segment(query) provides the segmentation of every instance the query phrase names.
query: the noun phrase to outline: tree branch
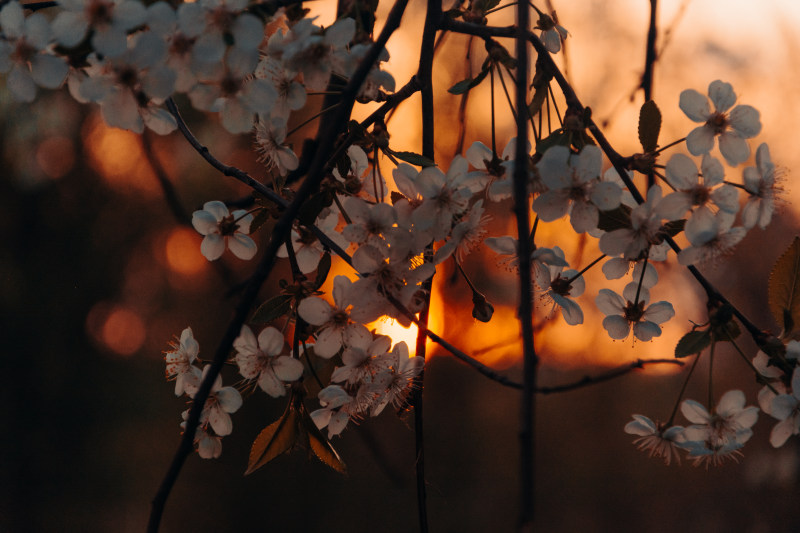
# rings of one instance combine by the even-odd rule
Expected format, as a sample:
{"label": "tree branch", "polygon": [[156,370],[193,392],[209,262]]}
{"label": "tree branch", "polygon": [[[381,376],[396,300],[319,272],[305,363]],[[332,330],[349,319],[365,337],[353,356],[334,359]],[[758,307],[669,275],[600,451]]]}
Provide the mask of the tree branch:
{"label": "tree branch", "polygon": [[[200,417],[214,382],[226,360],[235,339],[238,335],[257,296],[260,288],[274,266],[279,248],[290,234],[291,228],[303,204],[319,186],[323,178],[328,154],[333,151],[335,141],[346,125],[360,87],[391,35],[398,28],[408,0],[397,0],[388,16],[380,36],[367,52],[342,93],[341,105],[336,112],[336,120],[318,133],[318,149],[311,164],[308,177],[299,188],[293,201],[288,205],[275,225],[270,241],[254,274],[250,279],[233,318],[220,342],[204,379],[195,395],[186,423],[184,434],[171,464],[153,501],[148,527],[149,532],[154,533],[158,530],[166,501],[186,459],[192,453],[195,434],[199,424]],[[177,111],[172,101],[172,112]]]}
{"label": "tree branch", "polygon": [[635,361],[618,367],[594,376],[587,375],[577,381],[561,385],[554,386],[538,387],[537,392],[541,394],[548,394],[571,391],[583,387],[608,381],[626,374],[636,369],[642,369],[647,364],[673,364],[683,366],[683,362],[677,359],[638,359]]}

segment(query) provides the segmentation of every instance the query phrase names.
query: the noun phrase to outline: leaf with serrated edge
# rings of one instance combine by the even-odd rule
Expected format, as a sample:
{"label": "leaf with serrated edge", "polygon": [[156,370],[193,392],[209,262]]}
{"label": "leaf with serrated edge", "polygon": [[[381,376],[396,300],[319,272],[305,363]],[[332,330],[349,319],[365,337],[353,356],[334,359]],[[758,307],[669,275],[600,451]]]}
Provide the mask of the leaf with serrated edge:
{"label": "leaf with serrated edge", "polygon": [[651,152],[656,149],[661,126],[662,118],[661,113],[654,101],[650,100],[643,104],[640,110],[638,129],[638,136],[644,152]]}
{"label": "leaf with serrated edge", "polygon": [[686,357],[700,352],[710,345],[711,341],[711,334],[706,330],[701,331],[692,331],[683,336],[679,341],[675,349],[675,357],[678,358]]}
{"label": "leaf with serrated edge", "polygon": [[267,426],[257,437],[252,446],[247,469],[244,475],[248,475],[278,456],[292,449],[297,439],[297,412],[290,407],[284,413],[280,419]]}
{"label": "leaf with serrated edge", "polygon": [[288,313],[291,308],[290,304],[292,299],[292,295],[281,294],[266,301],[257,309],[250,322],[261,324],[271,322]]}
{"label": "leaf with serrated edge", "polygon": [[435,166],[435,162],[419,154],[414,153],[405,151],[399,152],[391,151],[390,149],[390,153],[398,159],[404,161],[413,165],[425,167],[431,166]]}
{"label": "leaf with serrated edge", "polygon": [[778,324],[785,324],[784,310],[788,310],[794,324],[800,323],[800,237],[795,237],[792,243],[775,264],[769,277],[768,299],[770,310]]}
{"label": "leaf with serrated edge", "polygon": [[319,460],[340,473],[346,473],[346,466],[338,454],[330,443],[318,429],[311,418],[305,413],[303,413],[303,422],[307,430],[310,449]]}

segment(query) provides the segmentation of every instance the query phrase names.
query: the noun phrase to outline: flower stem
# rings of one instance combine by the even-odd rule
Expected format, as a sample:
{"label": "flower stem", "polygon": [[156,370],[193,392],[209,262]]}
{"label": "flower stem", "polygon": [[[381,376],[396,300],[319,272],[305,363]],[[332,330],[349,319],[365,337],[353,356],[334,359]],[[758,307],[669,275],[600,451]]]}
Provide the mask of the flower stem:
{"label": "flower stem", "polygon": [[580,277],[591,268],[595,265],[601,260],[606,257],[606,254],[602,254],[583,269],[579,272],[567,280],[567,283],[570,284],[578,278]]}
{"label": "flower stem", "polygon": [[654,155],[660,154],[661,152],[686,140],[686,138],[685,137],[678,140],[672,142],[664,146],[653,152]]}
{"label": "flower stem", "polygon": [[700,358],[701,352],[698,352],[692,365],[683,383],[669,419],[666,425],[668,426],[672,426],[675,417],[682,398],[684,394],[690,379]]}
{"label": "flower stem", "polygon": [[336,108],[341,104],[336,103],[320,111],[298,125],[288,132],[286,134],[285,138],[287,138],[302,128],[309,123],[323,115],[327,112]]}

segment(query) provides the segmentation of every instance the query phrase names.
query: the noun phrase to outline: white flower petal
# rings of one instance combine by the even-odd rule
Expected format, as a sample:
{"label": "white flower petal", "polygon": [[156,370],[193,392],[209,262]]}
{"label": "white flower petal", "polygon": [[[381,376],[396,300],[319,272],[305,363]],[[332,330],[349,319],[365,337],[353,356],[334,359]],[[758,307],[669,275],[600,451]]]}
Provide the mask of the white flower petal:
{"label": "white flower petal", "polygon": [[708,102],[708,98],[697,91],[692,89],[688,89],[681,92],[679,102],[680,109],[694,122],[705,122],[711,114]]}

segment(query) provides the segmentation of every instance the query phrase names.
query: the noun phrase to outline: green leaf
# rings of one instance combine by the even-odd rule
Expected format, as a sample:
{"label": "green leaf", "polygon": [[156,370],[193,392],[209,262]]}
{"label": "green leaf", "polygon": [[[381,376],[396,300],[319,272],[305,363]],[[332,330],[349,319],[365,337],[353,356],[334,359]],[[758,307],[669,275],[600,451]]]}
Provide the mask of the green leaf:
{"label": "green leaf", "polygon": [[783,313],[788,312],[791,317],[791,321],[795,324],[800,323],[800,237],[795,237],[792,243],[775,264],[769,277],[768,300],[770,309],[776,322],[783,325],[787,323]]}
{"label": "green leaf", "polygon": [[261,324],[271,322],[288,313],[291,308],[292,295],[284,294],[280,294],[264,302],[255,312],[251,320],[252,323]]}
{"label": "green leaf", "polygon": [[710,345],[711,341],[711,336],[709,330],[703,330],[701,331],[692,331],[683,336],[678,343],[675,349],[675,357],[678,358],[686,357],[700,352]]}
{"label": "green leaf", "polygon": [[279,419],[268,426],[258,435],[252,445],[247,469],[244,475],[248,475],[278,456],[291,450],[294,446],[298,437],[297,426],[297,412],[290,406]]}
{"label": "green leaf", "polygon": [[317,273],[314,284],[314,289],[317,290],[323,285],[327,278],[331,267],[331,257],[330,253],[325,253],[321,258],[317,267]]}
{"label": "green leaf", "polygon": [[598,227],[604,231],[608,232],[613,230],[631,227],[631,213],[632,209],[624,204],[620,204],[620,206],[612,210],[599,212],[599,218]]}
{"label": "green leaf", "polygon": [[488,68],[484,68],[475,78],[468,78],[457,83],[448,90],[451,94],[458,95],[463,94],[467,92],[472,88],[480,84],[487,75],[489,71]]}
{"label": "green leaf", "polygon": [[436,166],[435,162],[419,154],[411,152],[396,152],[392,150],[387,149],[389,153],[396,157],[396,158],[416,166],[428,167],[431,166]]}
{"label": "green leaf", "polygon": [[662,120],[661,113],[654,101],[650,100],[643,104],[640,110],[638,129],[638,133],[639,139],[645,153],[654,151],[658,145],[658,141]]}

